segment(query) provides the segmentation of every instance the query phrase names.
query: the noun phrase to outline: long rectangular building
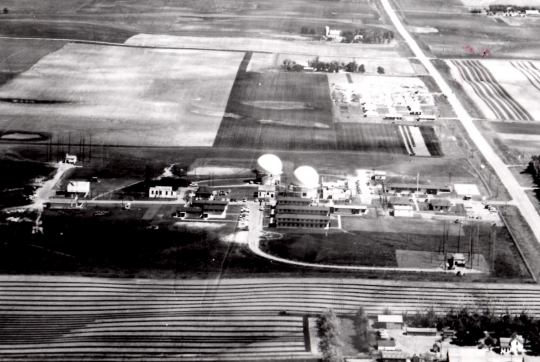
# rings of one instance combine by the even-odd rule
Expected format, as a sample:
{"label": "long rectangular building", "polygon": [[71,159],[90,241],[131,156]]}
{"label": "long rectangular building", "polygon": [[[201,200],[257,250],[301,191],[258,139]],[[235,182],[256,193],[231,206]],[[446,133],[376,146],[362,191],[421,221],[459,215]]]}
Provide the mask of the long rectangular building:
{"label": "long rectangular building", "polygon": [[295,197],[279,197],[277,201],[278,206],[279,205],[298,205],[309,206],[311,203],[311,199],[307,198]]}
{"label": "long rectangular building", "polygon": [[275,219],[276,227],[289,228],[324,228],[329,227],[330,217],[325,215],[317,215],[295,214],[277,214]]}
{"label": "long rectangular building", "polygon": [[330,208],[323,206],[314,206],[292,205],[287,204],[283,205],[281,204],[276,206],[276,212],[286,214],[304,214],[311,215],[315,214],[320,215],[328,215],[330,212]]}

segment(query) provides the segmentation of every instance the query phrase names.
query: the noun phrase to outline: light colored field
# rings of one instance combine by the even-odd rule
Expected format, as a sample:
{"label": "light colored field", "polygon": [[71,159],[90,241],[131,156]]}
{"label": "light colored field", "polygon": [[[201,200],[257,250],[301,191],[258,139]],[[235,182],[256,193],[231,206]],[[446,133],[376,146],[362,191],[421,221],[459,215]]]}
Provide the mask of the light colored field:
{"label": "light colored field", "polygon": [[375,45],[359,44],[347,44],[313,41],[314,42],[302,41],[291,41],[253,38],[201,37],[173,36],[163,35],[139,34],[128,39],[124,44],[154,47],[177,48],[206,49],[262,52],[313,55],[335,57],[345,57],[368,58],[389,57],[400,58],[393,44],[379,44]]}
{"label": "light colored field", "polygon": [[[366,72],[365,74],[377,74],[377,67],[382,66],[385,70],[385,74],[408,75],[412,75],[416,74],[408,59],[399,57],[391,58],[393,57],[385,58],[364,58],[356,56],[352,57],[339,57],[319,56],[319,60],[325,62],[330,62],[334,61],[343,62],[346,64],[354,60],[359,64],[364,64]],[[316,57],[312,55],[292,54],[279,54],[278,65],[283,64],[283,60],[288,59],[298,62],[308,62]]]}
{"label": "light colored field", "polygon": [[246,70],[255,72],[259,71],[263,71],[274,68],[278,67],[283,63],[278,60],[279,54],[259,53],[253,53],[250,61]]}
{"label": "light colored field", "polygon": [[[440,253],[435,253],[423,251],[409,250],[396,250],[396,258],[399,268],[415,268],[436,269],[443,268],[444,260],[444,256]],[[489,273],[489,267],[483,255],[474,253],[473,264],[473,270],[477,271],[479,270],[485,273]],[[470,262],[468,259],[469,255],[466,253],[464,254],[467,259],[467,268],[470,268]],[[467,249],[467,242],[464,241],[463,249]],[[449,258],[451,253],[448,253]],[[464,274],[468,273],[465,270]]]}
{"label": "light colored field", "polygon": [[166,146],[211,146],[218,130],[243,53],[188,50],[141,49],[77,44],[69,44],[60,50],[43,58],[30,69],[23,73],[0,89],[0,97],[59,101],[64,103],[40,104],[0,103],[0,128],[6,131],[13,130],[41,132],[60,130],[80,130],[91,131],[93,144],[110,144]]}
{"label": "light colored field", "polygon": [[[517,61],[493,60],[483,60],[482,64],[489,69],[501,86],[519,103],[533,116],[535,120],[540,120],[540,102],[538,102],[540,95],[540,71],[536,70],[540,68],[540,62],[530,61],[523,62]],[[536,88],[531,81],[538,87]]]}

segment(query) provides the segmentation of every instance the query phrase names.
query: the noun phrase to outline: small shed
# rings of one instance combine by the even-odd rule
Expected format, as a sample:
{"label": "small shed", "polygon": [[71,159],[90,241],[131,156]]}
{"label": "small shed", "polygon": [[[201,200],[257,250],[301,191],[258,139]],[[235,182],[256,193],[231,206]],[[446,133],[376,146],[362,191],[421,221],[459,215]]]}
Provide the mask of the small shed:
{"label": "small shed", "polygon": [[410,218],[413,217],[414,214],[412,205],[408,205],[410,206],[394,206],[394,217],[406,217]]}
{"label": "small shed", "polygon": [[77,157],[76,155],[72,155],[66,154],[64,162],[66,163],[73,164],[77,163]]}
{"label": "small shed", "polygon": [[455,253],[451,255],[451,256],[449,264],[450,264],[450,268],[461,267],[465,267],[466,259],[464,255],[460,253]]}
{"label": "small shed", "polygon": [[408,326],[406,333],[411,336],[436,336],[437,332],[437,328],[409,328]]}
{"label": "small shed", "polygon": [[403,323],[403,319],[402,315],[379,315],[378,317],[378,321],[380,328],[391,329],[402,329]]}
{"label": "small shed", "polygon": [[396,349],[396,344],[395,340],[386,339],[382,339],[377,341],[377,350],[382,351],[395,351]]}

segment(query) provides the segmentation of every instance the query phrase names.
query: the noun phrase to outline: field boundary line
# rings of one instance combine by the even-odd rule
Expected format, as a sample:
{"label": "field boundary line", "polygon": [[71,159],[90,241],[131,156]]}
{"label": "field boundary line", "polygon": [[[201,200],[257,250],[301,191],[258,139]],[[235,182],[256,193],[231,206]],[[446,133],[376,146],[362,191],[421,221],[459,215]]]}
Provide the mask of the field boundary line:
{"label": "field boundary line", "polygon": [[[500,217],[512,238],[513,242],[517,249],[529,273],[535,282],[538,283],[538,281],[533,271],[525,257],[519,245],[516,240],[516,238],[509,225],[506,219],[501,211],[501,206],[497,204],[496,208],[498,209]],[[519,212],[519,207],[518,210]]]}

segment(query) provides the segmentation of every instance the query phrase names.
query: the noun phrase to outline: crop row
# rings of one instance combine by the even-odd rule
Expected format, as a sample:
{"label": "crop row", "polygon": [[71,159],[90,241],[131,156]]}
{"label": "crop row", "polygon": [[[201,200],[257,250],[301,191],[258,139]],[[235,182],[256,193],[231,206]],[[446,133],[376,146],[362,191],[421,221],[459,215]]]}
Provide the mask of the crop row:
{"label": "crop row", "polygon": [[511,62],[511,65],[520,71],[537,90],[540,90],[540,72],[532,62],[518,61],[514,61],[516,62]]}
{"label": "crop row", "polygon": [[533,120],[533,118],[526,109],[517,102],[513,98],[495,79],[489,70],[482,65],[480,61],[453,61],[460,73],[462,78],[469,83],[475,92],[486,104],[492,111],[498,119],[509,120]]}

